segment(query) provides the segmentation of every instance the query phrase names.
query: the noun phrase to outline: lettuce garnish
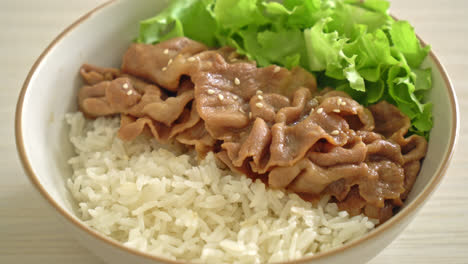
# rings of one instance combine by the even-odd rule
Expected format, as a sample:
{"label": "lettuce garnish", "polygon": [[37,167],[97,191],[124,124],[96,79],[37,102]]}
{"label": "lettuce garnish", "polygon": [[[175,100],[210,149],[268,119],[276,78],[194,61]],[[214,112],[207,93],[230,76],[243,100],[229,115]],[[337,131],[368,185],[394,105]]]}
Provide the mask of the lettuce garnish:
{"label": "lettuce garnish", "polygon": [[410,118],[412,123],[411,132],[428,137],[432,125],[432,104],[425,101],[425,94],[432,87],[431,70],[420,67],[431,47],[422,45],[416,36],[413,27],[406,21],[396,21],[388,14],[389,4],[388,0],[288,0],[278,1],[256,0],[172,0],[167,8],[156,16],[140,22],[140,31],[137,41],[141,43],[156,43],[178,36],[186,36],[212,47],[228,45],[236,48],[238,52],[257,62],[262,67],[274,64],[289,68],[300,66],[314,73],[321,87],[329,86],[346,92],[359,102],[366,106],[385,100],[395,105]]}

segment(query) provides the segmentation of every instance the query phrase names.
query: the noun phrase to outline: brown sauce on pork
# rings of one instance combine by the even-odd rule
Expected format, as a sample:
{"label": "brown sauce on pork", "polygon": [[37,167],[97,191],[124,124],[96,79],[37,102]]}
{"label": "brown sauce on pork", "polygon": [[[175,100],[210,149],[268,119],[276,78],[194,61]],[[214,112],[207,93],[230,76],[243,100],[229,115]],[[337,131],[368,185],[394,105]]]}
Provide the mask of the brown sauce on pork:
{"label": "brown sauce on pork", "polygon": [[194,147],[200,157],[211,151],[232,170],[244,173],[250,177],[263,179],[271,188],[283,188],[301,195],[306,199],[326,194],[331,195],[341,209],[353,214],[364,213],[383,222],[393,215],[393,209],[402,205],[414,183],[427,150],[427,143],[424,138],[416,135],[406,137],[411,121],[393,105],[383,102],[365,108],[343,92],[330,90],[318,91],[315,77],[300,67],[289,70],[276,66],[257,68],[257,64],[240,57],[231,47],[212,50],[199,43],[186,38],[176,38],[156,45],[132,44],[124,55],[121,69],[103,68],[83,64],[80,72],[86,83],[79,92],[79,108],[85,115],[92,118],[117,114],[121,115],[121,127],[118,135],[123,140],[132,140],[144,132],[163,142],[175,141]]}

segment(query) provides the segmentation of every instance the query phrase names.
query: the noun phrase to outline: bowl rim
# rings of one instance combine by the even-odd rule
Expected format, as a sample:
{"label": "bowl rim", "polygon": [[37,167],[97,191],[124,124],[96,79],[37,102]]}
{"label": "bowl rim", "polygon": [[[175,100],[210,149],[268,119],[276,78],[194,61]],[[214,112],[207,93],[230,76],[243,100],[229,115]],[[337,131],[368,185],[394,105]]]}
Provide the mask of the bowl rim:
{"label": "bowl rim", "polygon": [[[120,249],[126,252],[136,256],[142,257],[148,260],[157,261],[164,263],[176,264],[191,263],[187,261],[176,261],[168,259],[125,246],[121,243],[110,238],[92,229],[84,224],[58,204],[41,184],[33,169],[26,152],[23,137],[22,118],[24,101],[25,95],[30,85],[32,78],[37,70],[51,50],[69,33],[86,20],[105,8],[118,1],[116,0],[108,0],[90,11],[71,24],[56,37],[40,55],[31,68],[22,86],[17,103],[15,117],[15,134],[17,150],[19,156],[24,170],[31,182],[35,187],[49,203],[53,207],[66,219],[80,229],[86,232],[95,238],[112,246],[116,249]],[[445,174],[454,153],[454,149],[459,136],[459,112],[458,105],[454,88],[448,75],[445,69],[431,48],[429,55],[433,61],[437,69],[441,74],[447,90],[451,104],[452,116],[452,129],[450,137],[449,148],[446,153],[440,166],[431,180],[417,197],[397,214],[373,231],[358,239],[338,248],[312,256],[280,263],[304,263],[326,258],[349,250],[356,247],[362,243],[373,239],[390,229],[424,204],[440,183]],[[426,44],[418,35],[418,38],[424,47]]]}

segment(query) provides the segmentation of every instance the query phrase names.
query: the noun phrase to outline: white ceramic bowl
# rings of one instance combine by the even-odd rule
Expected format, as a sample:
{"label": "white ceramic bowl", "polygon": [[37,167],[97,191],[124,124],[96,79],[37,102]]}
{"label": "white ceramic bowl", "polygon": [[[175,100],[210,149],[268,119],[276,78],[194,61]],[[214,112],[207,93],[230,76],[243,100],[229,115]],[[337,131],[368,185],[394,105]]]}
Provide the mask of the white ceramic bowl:
{"label": "white ceramic bowl", "polygon": [[[71,232],[85,246],[109,263],[177,263],[165,259],[136,251],[109,239],[84,225],[74,212],[74,203],[65,186],[65,180],[71,176],[71,169],[67,164],[67,160],[72,154],[72,147],[67,138],[68,133],[64,118],[65,113],[77,110],[77,92],[82,82],[77,71],[84,62],[105,66],[118,66],[122,55],[137,33],[139,20],[152,16],[167,5],[167,1],[132,0],[134,1],[111,1],[90,12],[73,24],[55,39],[39,58],[32,68],[24,84],[18,102],[16,116],[16,136],[18,151],[26,173],[38,190],[58,212]],[[296,263],[363,263],[374,257],[391,242],[410,222],[440,182],[448,166],[456,140],[458,128],[458,110],[454,91],[445,71],[432,52],[424,64],[433,68],[433,87],[430,97],[434,105],[434,126],[429,144],[429,149],[418,178],[402,210],[388,221],[364,237],[341,248],[297,261]]]}

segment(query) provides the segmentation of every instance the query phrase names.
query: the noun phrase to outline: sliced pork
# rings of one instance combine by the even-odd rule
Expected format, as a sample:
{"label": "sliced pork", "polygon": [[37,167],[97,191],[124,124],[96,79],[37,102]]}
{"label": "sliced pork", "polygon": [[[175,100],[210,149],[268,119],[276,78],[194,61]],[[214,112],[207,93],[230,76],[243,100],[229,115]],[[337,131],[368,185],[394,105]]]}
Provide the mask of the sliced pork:
{"label": "sliced pork", "polygon": [[266,181],[273,188],[284,188],[300,194],[304,197],[318,197],[325,194],[332,195],[339,207],[353,214],[365,213],[369,216],[385,220],[391,216],[394,208],[402,205],[414,183],[427,149],[427,141],[416,134],[406,138],[411,121],[394,106],[384,101],[366,108],[355,101],[347,94],[329,89],[318,91],[315,76],[301,68],[289,70],[276,66],[260,68],[228,47],[214,50],[187,38],[175,38],[156,45],[132,44],[124,55],[121,70],[84,65],[80,71],[86,83],[79,92],[79,107],[90,118],[117,114],[121,114],[121,128],[118,136],[124,140],[131,140],[142,134],[148,134],[163,142],[176,141],[194,148],[202,158],[208,151],[214,151],[219,160],[235,171]]}

